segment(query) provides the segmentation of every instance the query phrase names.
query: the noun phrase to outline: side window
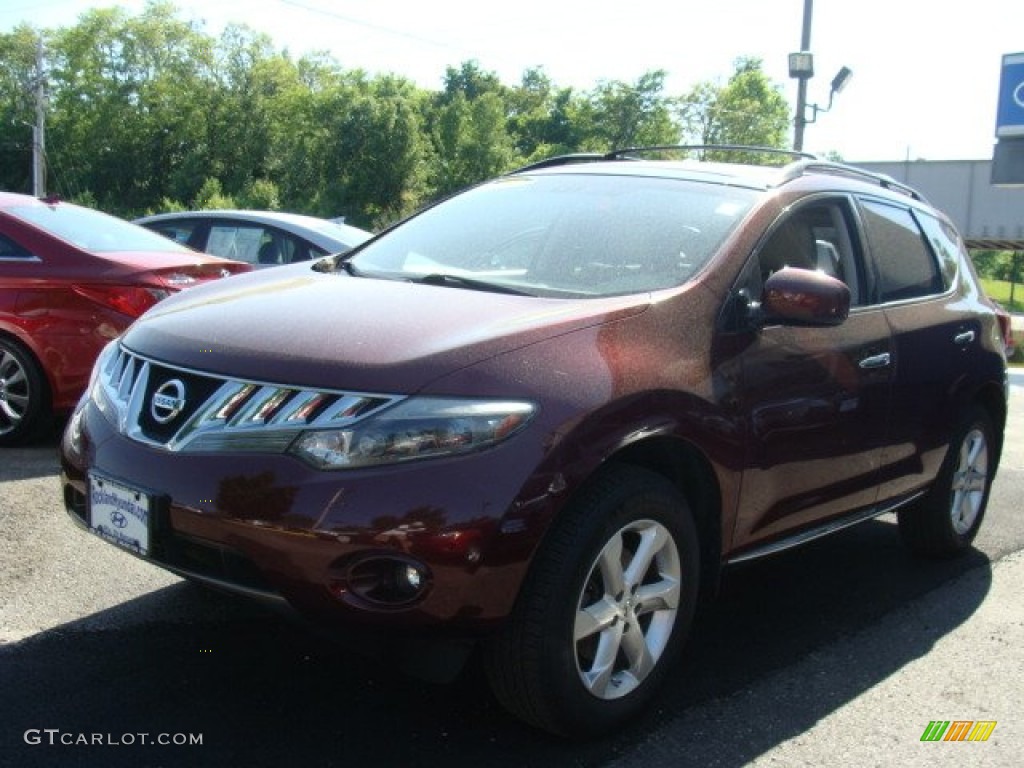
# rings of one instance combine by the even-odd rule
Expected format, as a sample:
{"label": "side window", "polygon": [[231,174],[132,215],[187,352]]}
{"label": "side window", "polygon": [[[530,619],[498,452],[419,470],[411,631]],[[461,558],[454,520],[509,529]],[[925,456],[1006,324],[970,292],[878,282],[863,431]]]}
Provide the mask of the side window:
{"label": "side window", "polygon": [[258,225],[249,225],[223,221],[218,221],[211,226],[206,249],[207,253],[225,258],[247,262],[251,264],[268,263],[280,263],[276,260],[271,261],[270,247],[264,248],[265,241],[269,240],[263,227]]}
{"label": "side window", "polygon": [[963,242],[955,230],[948,223],[922,211],[915,211],[915,216],[920,223],[930,244],[940,264],[944,287],[948,289],[954,285],[959,269],[961,255],[965,253]]}
{"label": "side window", "polygon": [[850,289],[852,306],[863,304],[861,261],[851,234],[849,205],[843,200],[814,201],[801,206],[778,223],[758,251],[758,262],[762,283],[774,272],[786,266],[819,271],[845,282]]}
{"label": "side window", "polygon": [[870,200],[862,200],[866,230],[879,283],[879,301],[883,303],[923,297],[944,292],[944,283],[936,261],[926,243],[921,230],[908,208]]}
{"label": "side window", "polygon": [[194,233],[198,226],[198,221],[183,219],[149,224],[148,227],[162,235],[182,245],[195,247],[192,241]]}
{"label": "side window", "polygon": [[29,251],[4,235],[0,234],[0,259],[8,259],[12,260],[19,259],[31,259],[32,255]]}
{"label": "side window", "polygon": [[284,231],[274,229],[273,236],[278,240],[281,257],[280,263],[286,264],[310,260],[311,256],[311,246],[302,239]]}

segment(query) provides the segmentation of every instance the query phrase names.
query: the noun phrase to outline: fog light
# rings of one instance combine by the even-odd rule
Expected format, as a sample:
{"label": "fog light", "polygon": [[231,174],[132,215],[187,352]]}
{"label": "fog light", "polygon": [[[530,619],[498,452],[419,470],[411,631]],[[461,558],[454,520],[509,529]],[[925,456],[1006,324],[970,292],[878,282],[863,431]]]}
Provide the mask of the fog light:
{"label": "fog light", "polygon": [[339,571],[329,584],[331,591],[337,598],[364,608],[393,609],[407,608],[421,600],[429,592],[431,576],[427,566],[406,556],[396,556],[388,554],[376,554],[362,557],[356,561],[338,565]]}

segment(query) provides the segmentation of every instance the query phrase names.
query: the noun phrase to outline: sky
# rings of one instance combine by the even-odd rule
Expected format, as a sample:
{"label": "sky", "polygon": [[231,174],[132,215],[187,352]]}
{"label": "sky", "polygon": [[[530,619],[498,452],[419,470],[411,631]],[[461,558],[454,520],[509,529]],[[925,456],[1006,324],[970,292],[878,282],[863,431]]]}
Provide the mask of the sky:
{"label": "sky", "polygon": [[[805,0],[619,0],[518,0],[496,3],[457,0],[177,0],[181,18],[203,22],[206,34],[218,35],[226,23],[243,23],[270,36],[275,46],[297,58],[307,52],[328,51],[344,68],[403,75],[425,88],[440,89],[446,68],[473,59],[508,85],[517,84],[526,69],[540,66],[557,86],[589,90],[602,81],[633,82],[650,69],[667,71],[667,95],[681,95],[702,80],[725,83],[741,55],[762,58],[765,72],[795,107],[797,82],[788,76],[788,54],[800,50]],[[831,79],[843,65],[854,74],[829,111],[806,128],[804,149],[813,152],[837,152],[847,161],[991,159],[1002,55],[1024,51],[1024,0],[973,0],[964,4],[929,0],[814,0],[810,50],[814,55],[815,77],[809,81],[807,102],[827,106]],[[144,7],[144,0],[0,0],[0,33],[25,23],[41,30],[73,25],[87,9],[120,6],[133,15]]]}

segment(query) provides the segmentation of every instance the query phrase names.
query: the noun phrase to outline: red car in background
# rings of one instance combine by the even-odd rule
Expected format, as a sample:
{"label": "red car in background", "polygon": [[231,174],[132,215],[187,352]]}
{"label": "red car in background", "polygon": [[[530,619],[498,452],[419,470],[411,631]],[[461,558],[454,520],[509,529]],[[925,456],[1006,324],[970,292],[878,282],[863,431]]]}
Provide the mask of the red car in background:
{"label": "red car in background", "polygon": [[163,298],[186,287],[239,272],[251,271],[250,265],[196,253],[150,231],[104,213],[57,200],[0,192],[0,445],[16,444],[34,435],[52,413],[70,410],[85,389],[94,360],[105,344],[125,330],[140,315]]}

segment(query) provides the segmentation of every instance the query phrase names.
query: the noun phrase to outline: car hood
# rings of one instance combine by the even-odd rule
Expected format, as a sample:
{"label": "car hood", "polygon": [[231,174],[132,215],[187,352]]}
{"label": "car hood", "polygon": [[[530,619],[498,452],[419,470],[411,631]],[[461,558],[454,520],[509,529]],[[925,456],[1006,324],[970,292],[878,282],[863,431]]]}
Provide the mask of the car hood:
{"label": "car hood", "polygon": [[315,272],[306,264],[270,269],[199,286],[166,299],[136,322],[122,338],[129,350],[169,364],[229,377],[308,387],[356,390],[377,393],[414,393],[433,380],[486,359],[558,335],[642,312],[650,305],[648,295],[584,300],[546,299]]}

